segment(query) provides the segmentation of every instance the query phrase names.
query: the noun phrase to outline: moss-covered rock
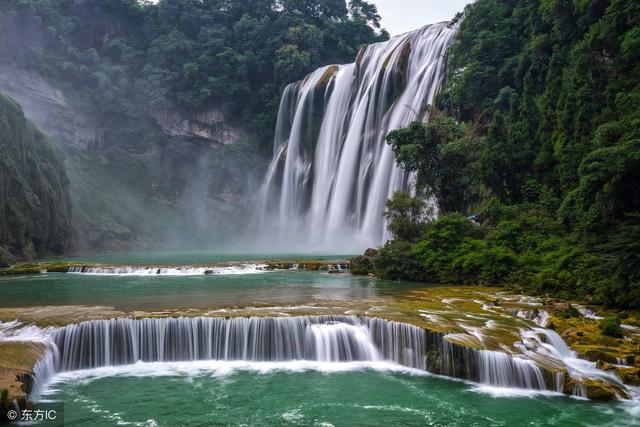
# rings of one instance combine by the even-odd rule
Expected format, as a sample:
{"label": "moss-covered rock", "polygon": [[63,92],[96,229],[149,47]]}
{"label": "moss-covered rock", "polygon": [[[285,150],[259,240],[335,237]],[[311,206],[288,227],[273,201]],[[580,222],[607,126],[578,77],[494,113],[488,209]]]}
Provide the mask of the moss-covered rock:
{"label": "moss-covered rock", "polygon": [[373,273],[373,261],[376,256],[378,256],[379,252],[377,249],[372,248],[368,248],[363,255],[351,258],[350,263],[351,273],[355,275],[368,275]]}
{"label": "moss-covered rock", "polygon": [[357,256],[350,259],[350,265],[351,273],[355,275],[367,275],[371,273],[373,266],[371,261],[369,257],[363,256]]}
{"label": "moss-covered rock", "polygon": [[614,400],[618,396],[623,398],[627,398],[626,393],[617,387],[609,383],[595,379],[585,379],[582,384],[586,389],[586,395],[588,399],[592,400],[609,401]]}
{"label": "moss-covered rock", "polygon": [[615,317],[608,317],[603,319],[600,326],[602,330],[603,335],[616,338],[621,338],[623,335],[622,330],[620,326],[620,321]]}
{"label": "moss-covered rock", "polygon": [[22,263],[9,268],[0,268],[0,276],[36,274],[44,272],[48,272],[65,273],[69,272],[72,267],[80,267],[78,268],[91,267],[85,264],[73,262],[43,262],[41,263]]}
{"label": "moss-covered rock", "polygon": [[41,358],[45,350],[43,344],[28,342],[0,342],[0,388],[6,388],[9,401],[17,400],[20,402],[26,402],[26,398],[30,390],[33,367],[37,360]]}
{"label": "moss-covered rock", "polygon": [[634,386],[640,386],[640,368],[636,367],[628,366],[622,366],[614,364],[599,360],[596,365],[600,369],[615,372],[619,376],[623,383]]}

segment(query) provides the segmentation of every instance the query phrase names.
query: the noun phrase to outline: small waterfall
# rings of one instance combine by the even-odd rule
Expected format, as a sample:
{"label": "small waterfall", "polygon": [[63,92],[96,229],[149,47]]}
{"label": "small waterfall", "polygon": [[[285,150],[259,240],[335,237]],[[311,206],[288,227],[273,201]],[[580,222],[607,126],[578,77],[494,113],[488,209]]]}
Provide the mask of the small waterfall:
{"label": "small waterfall", "polygon": [[510,310],[510,312],[518,317],[532,321],[541,327],[545,328],[550,318],[550,314],[545,310],[541,310],[535,309],[537,310]]}
{"label": "small waterfall", "polygon": [[546,390],[547,386],[543,376],[542,370],[533,362],[524,358],[516,357],[497,351],[482,350],[478,351],[479,373],[479,382],[483,384],[489,384],[501,387],[510,387],[516,384],[521,387],[529,389]]}
{"label": "small waterfall", "polygon": [[60,356],[57,367],[59,371],[67,371],[105,366],[130,364],[140,361],[148,362],[214,360],[276,361],[301,360],[311,360],[331,362],[376,360],[375,346],[367,332],[356,317],[312,316],[308,317],[246,318],[221,318],[199,317],[194,318],[132,319],[117,319],[85,322],[56,330],[52,337],[60,352]]}
{"label": "small waterfall", "polygon": [[391,148],[384,140],[390,131],[409,125],[411,121],[424,119],[425,106],[432,103],[442,82],[446,50],[453,41],[457,28],[446,23],[436,24],[366,47],[352,64],[327,66],[314,71],[303,80],[288,86],[282,95],[274,139],[274,154],[266,174],[259,199],[259,226],[261,231],[275,231],[279,241],[292,246],[294,241],[303,249],[312,241],[315,248],[338,250],[357,250],[381,244],[387,236],[382,215],[385,201],[397,190],[407,188],[409,176],[395,164]]}
{"label": "small waterfall", "polygon": [[602,320],[605,318],[603,317],[598,315],[592,310],[583,306],[575,304],[574,306],[578,311],[578,312],[586,318],[594,320]]}
{"label": "small waterfall", "polygon": [[53,345],[48,345],[44,356],[34,365],[33,374],[34,379],[32,388],[29,395],[35,396],[39,396],[41,391],[41,387],[58,372],[57,363],[59,359],[59,352],[57,346]]}
{"label": "small waterfall", "polygon": [[[532,358],[543,356],[547,361],[555,361],[557,365],[565,367],[569,376],[576,380],[580,381],[590,378],[597,378],[624,388],[622,381],[614,373],[602,370],[596,367],[596,363],[581,358],[572,350],[568,346],[558,333],[550,329],[536,328],[532,330],[522,332],[523,340],[524,352]],[[582,384],[578,383],[574,386],[573,394],[580,397],[586,397],[586,389]],[[534,343],[534,347],[526,342]]]}
{"label": "small waterfall", "polygon": [[378,361],[382,359],[366,327],[361,325],[354,325],[340,322],[336,323],[314,324],[307,328],[307,337],[311,345],[310,355],[315,356],[315,360],[326,362],[363,360],[368,361]]}
{"label": "small waterfall", "polygon": [[264,272],[267,264],[238,264],[240,265],[216,266],[177,266],[171,267],[139,266],[74,266],[69,268],[68,273],[84,274],[91,275],[109,275],[132,276],[153,276],[158,275],[175,276],[214,275],[254,274]]}

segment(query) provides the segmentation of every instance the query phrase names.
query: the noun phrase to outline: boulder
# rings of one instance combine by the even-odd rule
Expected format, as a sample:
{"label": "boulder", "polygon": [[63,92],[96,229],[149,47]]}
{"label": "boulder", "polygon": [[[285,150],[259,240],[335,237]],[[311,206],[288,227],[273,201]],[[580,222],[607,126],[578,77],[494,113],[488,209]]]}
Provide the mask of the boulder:
{"label": "boulder", "polygon": [[350,269],[352,274],[357,275],[368,275],[371,271],[372,267],[372,263],[369,257],[363,256],[357,256],[350,259]]}

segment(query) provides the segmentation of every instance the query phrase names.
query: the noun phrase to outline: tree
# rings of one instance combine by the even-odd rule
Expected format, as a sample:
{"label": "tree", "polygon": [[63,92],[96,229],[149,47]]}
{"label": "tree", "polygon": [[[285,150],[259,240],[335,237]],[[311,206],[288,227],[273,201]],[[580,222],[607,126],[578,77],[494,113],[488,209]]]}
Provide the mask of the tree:
{"label": "tree", "polygon": [[375,28],[380,29],[380,25],[381,17],[378,12],[376,5],[367,2],[362,0],[349,0],[349,12],[352,18],[363,22],[370,26]]}
{"label": "tree", "polygon": [[388,222],[388,226],[389,230],[396,239],[411,242],[415,241],[419,238],[424,227],[428,220],[432,215],[432,209],[421,199],[417,197],[412,197],[409,193],[400,191],[395,193],[391,199],[386,202],[385,218]]}

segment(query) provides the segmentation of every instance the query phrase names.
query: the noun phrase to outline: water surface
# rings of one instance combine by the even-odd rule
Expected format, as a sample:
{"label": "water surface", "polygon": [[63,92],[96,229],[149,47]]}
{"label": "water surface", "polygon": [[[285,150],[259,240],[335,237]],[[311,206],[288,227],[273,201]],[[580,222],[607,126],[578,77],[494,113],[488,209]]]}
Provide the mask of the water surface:
{"label": "water surface", "polygon": [[56,273],[0,278],[0,308],[51,305],[70,305],[111,306],[120,310],[202,309],[233,306],[276,305],[292,305],[324,300],[341,301],[368,300],[424,285],[390,282],[338,273],[287,270],[247,274],[179,276],[92,275],[88,274]]}
{"label": "water surface", "polygon": [[112,425],[116,424],[174,426],[213,425],[397,426],[524,426],[613,426],[636,425],[640,420],[625,404],[600,404],[559,396],[531,395],[525,396],[495,397],[464,383],[405,371],[382,364],[368,366],[340,363],[319,364],[226,362],[197,362],[164,364],[139,364],[127,367],[99,369],[60,375],[44,397],[65,402],[65,425]]}

